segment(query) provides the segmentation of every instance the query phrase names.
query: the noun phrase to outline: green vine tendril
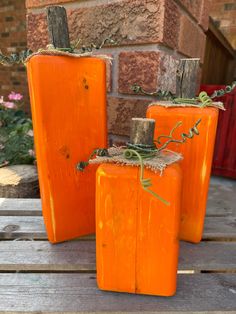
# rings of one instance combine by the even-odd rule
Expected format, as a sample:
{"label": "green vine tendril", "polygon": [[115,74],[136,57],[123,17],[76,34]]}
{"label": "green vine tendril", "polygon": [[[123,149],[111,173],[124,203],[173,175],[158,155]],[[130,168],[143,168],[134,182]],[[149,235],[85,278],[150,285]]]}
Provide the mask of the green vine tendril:
{"label": "green vine tendril", "polygon": [[[182,133],[181,136],[182,139],[174,139],[173,134],[178,127],[182,125],[182,122],[179,122],[174,126],[169,135],[160,135],[155,141],[154,139],[153,145],[148,145],[127,143],[126,149],[124,150],[123,155],[126,159],[130,160],[131,159],[135,160],[139,160],[140,170],[140,183],[143,189],[167,205],[171,204],[153,191],[149,189],[152,185],[152,182],[150,178],[144,178],[144,159],[151,159],[156,156],[168,146],[172,142],[184,144],[187,139],[192,139],[195,135],[199,135],[198,125],[200,124],[201,120],[200,118],[189,131],[188,133]],[[103,156],[110,157],[108,150],[103,148],[104,149],[95,149],[89,157],[88,161],[83,161],[79,162],[76,166],[77,170],[84,171],[85,167],[89,164],[89,160],[96,156]],[[169,140],[160,147],[157,147],[155,143],[161,144],[160,138],[165,138]]]}
{"label": "green vine tendril", "polygon": [[136,93],[140,93],[149,96],[154,96],[160,98],[158,99],[169,100],[173,100],[174,98],[174,94],[169,91],[164,91],[160,90],[160,89],[153,92],[148,92],[146,91],[140,86],[136,83],[135,84],[131,86],[131,90]]}
{"label": "green vine tendril", "polygon": [[4,65],[5,66],[10,66],[16,64],[23,64],[26,59],[33,53],[33,51],[29,49],[28,49],[19,53],[15,53],[11,54],[8,56],[4,55],[0,50],[0,64]]}
{"label": "green vine tendril", "polygon": [[85,171],[84,170],[89,164],[89,160],[96,156],[104,157],[107,156],[107,157],[109,156],[108,151],[106,148],[96,148],[98,149],[94,149],[92,153],[90,155],[87,161],[83,161],[79,162],[76,166],[77,170],[81,171]]}
{"label": "green vine tendril", "polygon": [[203,108],[208,106],[212,106],[213,100],[214,98],[223,96],[224,95],[233,91],[236,86],[236,81],[234,81],[231,85],[227,85],[225,89],[215,90],[211,96],[210,96],[204,91],[200,92],[197,98],[177,98],[174,94],[169,91],[165,91],[159,90],[152,92],[148,92],[144,90],[141,86],[136,83],[135,84],[131,86],[131,90],[136,93],[140,93],[144,95],[150,96],[154,96],[161,100],[169,100],[173,102],[175,104],[192,104]]}
{"label": "green vine tendril", "polygon": [[[52,45],[48,45],[47,48],[48,50],[61,51],[80,54],[89,53],[93,52],[93,50],[98,50],[104,47],[107,44],[114,45],[118,44],[110,37],[108,37],[99,45],[92,43],[88,46],[83,45],[79,47],[81,40],[79,39],[75,44],[70,47],[66,48],[56,48]],[[0,50],[0,64],[4,65],[5,66],[10,66],[15,64],[19,65],[20,64],[24,64],[26,59],[32,54],[34,53],[32,50],[28,49],[19,53],[15,53],[8,56],[4,55]],[[38,52],[39,52],[44,49],[39,49]]]}
{"label": "green vine tendril", "polygon": [[236,86],[236,81],[233,81],[231,85],[228,85],[224,88],[226,89],[215,90],[211,96],[209,96],[213,99],[217,97],[219,97],[223,96],[228,93],[232,92]]}
{"label": "green vine tendril", "polygon": [[167,141],[159,148],[157,149],[161,150],[165,149],[170,143],[178,143],[182,144],[186,142],[187,139],[191,139],[195,136],[193,135],[199,135],[198,125],[200,124],[201,120],[200,118],[195,124],[189,131],[188,133],[182,133],[181,136],[182,139],[180,140],[174,139],[173,136],[174,131],[180,126],[182,125],[182,121],[178,122],[177,123],[173,129],[171,131],[169,135],[161,135],[154,141],[158,144],[161,144],[161,139],[168,139],[168,141]]}
{"label": "green vine tendril", "polygon": [[140,183],[142,187],[145,191],[149,193],[162,202],[166,205],[170,205],[171,204],[153,191],[148,188],[152,186],[152,182],[150,178],[144,178],[144,158],[150,158],[149,152],[148,155],[142,155],[137,151],[133,149],[126,149],[124,152],[124,157],[127,159],[138,159],[140,164]]}

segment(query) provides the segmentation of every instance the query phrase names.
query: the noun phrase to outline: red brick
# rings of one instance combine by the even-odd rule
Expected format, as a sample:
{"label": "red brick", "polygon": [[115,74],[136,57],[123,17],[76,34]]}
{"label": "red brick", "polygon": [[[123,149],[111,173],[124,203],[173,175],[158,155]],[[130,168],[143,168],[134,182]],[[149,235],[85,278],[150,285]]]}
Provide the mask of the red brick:
{"label": "red brick", "polygon": [[34,51],[36,51],[41,48],[44,48],[49,43],[49,39],[47,29],[47,22],[46,15],[45,13],[41,13],[37,14],[29,13],[27,16],[27,28],[28,32],[27,35],[28,47]]}
{"label": "red brick", "polygon": [[[75,9],[68,11],[69,28],[72,41],[80,38],[82,43],[86,45],[90,44],[91,42],[100,43],[106,38],[111,35],[120,44],[161,43],[170,47],[177,48],[177,37],[176,35],[179,31],[179,26],[180,14],[178,9],[173,0],[162,0],[158,1],[152,0],[124,0],[118,2]],[[42,13],[36,14],[28,13],[28,40],[31,47],[41,47],[48,43],[48,39],[46,27],[46,16]],[[46,1],[36,1],[38,5],[45,5]],[[33,37],[36,31],[37,28],[38,35]]]}
{"label": "red brick", "polygon": [[200,20],[201,9],[202,3],[205,0],[180,0],[180,2],[194,18],[198,21]]}
{"label": "red brick", "polygon": [[210,8],[212,1],[213,0],[180,0],[181,3],[185,8],[192,16],[198,23],[198,24],[202,26],[204,30],[207,30],[208,26],[209,16]]}
{"label": "red brick", "polygon": [[164,21],[163,34],[163,43],[168,46],[172,48],[177,48],[178,42],[178,38],[177,34],[179,34],[180,26],[180,18],[181,16],[178,8],[174,2],[172,1],[165,1]]}
{"label": "red brick", "polygon": [[127,94],[136,94],[131,91],[130,87],[135,83],[143,87],[147,92],[152,92],[158,89],[171,91],[172,93],[176,93],[176,79],[177,61],[176,57],[172,56],[167,53],[163,52],[151,51],[140,52],[139,50],[134,52],[124,52],[120,53],[119,58],[119,92]]}
{"label": "red brick", "polygon": [[112,97],[108,97],[108,129],[109,133],[119,135],[125,136],[129,136],[130,132],[130,122],[133,117],[145,117],[147,106],[151,102],[147,100],[133,99],[135,98],[129,99],[120,98]]}
{"label": "red brick", "polygon": [[[25,18],[26,12],[25,5],[24,1],[14,0],[0,0],[0,12],[1,34],[0,32],[1,39],[0,48],[3,53],[8,55],[14,52],[19,52],[26,49],[26,23]],[[6,98],[12,90],[22,93],[25,97],[25,101],[28,102],[28,92],[26,76],[25,70],[20,72],[17,72],[22,69],[22,66],[15,65],[10,67],[4,67],[0,65],[0,96],[4,96]],[[8,34],[7,37],[2,36],[2,34]]]}
{"label": "red brick", "polygon": [[157,74],[159,69],[160,57],[159,52],[151,51],[136,51],[132,52],[121,52],[119,55],[119,92],[122,93],[132,94],[131,86],[136,83],[142,86],[145,90],[150,91],[154,91],[157,87]]}
{"label": "red brick", "polygon": [[200,14],[200,18],[199,23],[203,28],[205,30],[209,29],[208,28],[209,22],[209,17],[210,9],[212,1],[210,0],[203,0],[202,3]]}
{"label": "red brick", "polygon": [[[235,50],[236,48],[236,34],[235,30],[236,20],[236,10],[231,10],[229,5],[231,5],[233,9],[233,5],[236,5],[232,2],[234,1],[219,0],[215,0],[211,2],[210,14],[211,16],[214,20],[219,21],[219,27],[220,29],[231,44]],[[225,4],[229,4],[226,7]]]}
{"label": "red brick", "polygon": [[129,137],[127,136],[122,136],[111,134],[110,133],[108,138],[109,142],[109,145],[110,147],[114,145],[117,146],[123,146],[129,141]]}
{"label": "red brick", "polygon": [[[103,41],[103,39],[111,35],[116,39],[118,43],[123,45],[147,43],[162,43],[171,47],[177,47],[177,42],[176,35],[179,30],[179,14],[177,6],[174,4],[173,0],[162,0],[158,1],[154,0],[122,0],[124,1],[115,2],[97,6],[80,8],[68,11],[69,22],[69,26],[71,34],[71,38],[74,40],[81,38],[82,42],[86,44],[93,42],[99,43]],[[172,36],[168,35],[172,32]]]}
{"label": "red brick", "polygon": [[181,18],[180,28],[179,41],[178,51],[190,57],[196,57],[200,58],[203,63],[204,56],[205,44],[206,37],[203,31],[188,18],[187,16],[183,15]]}
{"label": "red brick", "polygon": [[[26,7],[29,8],[34,8],[41,7],[49,5],[55,5],[69,2],[73,2],[73,0],[26,0]],[[74,1],[75,3],[75,0]]]}

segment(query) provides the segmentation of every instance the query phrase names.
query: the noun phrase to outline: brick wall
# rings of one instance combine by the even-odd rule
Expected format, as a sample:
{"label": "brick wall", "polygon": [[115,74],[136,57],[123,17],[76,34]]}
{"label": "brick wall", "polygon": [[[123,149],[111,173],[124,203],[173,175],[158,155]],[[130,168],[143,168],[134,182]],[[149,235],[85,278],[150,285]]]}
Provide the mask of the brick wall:
{"label": "brick wall", "polygon": [[[21,51],[25,49],[27,44],[26,23],[26,15],[25,0],[0,0],[0,48],[3,53],[8,55],[15,52]],[[2,95],[6,97],[11,91],[19,92],[24,94],[26,103],[28,100],[28,90],[25,70],[24,66],[20,66],[4,67],[0,65],[0,96]]]}
{"label": "brick wall", "polygon": [[141,84],[147,91],[152,91],[158,88],[167,89],[175,93],[175,80],[177,60],[182,57],[199,57],[203,62],[205,42],[204,30],[208,28],[208,15],[210,0],[115,0],[111,1],[103,0],[72,1],[67,0],[26,0],[27,11],[28,44],[31,49],[35,50],[46,45],[48,41],[46,26],[45,6],[51,4],[63,4],[67,10],[71,41],[80,38],[85,45],[92,42],[99,43],[108,36],[112,34],[114,39],[118,42],[117,46],[103,48],[102,52],[110,55],[114,58],[112,66],[108,68],[108,124],[111,140],[121,143],[129,133],[130,118],[134,116],[144,116],[148,104],[152,98],[134,95],[130,89],[131,84],[136,83]]}
{"label": "brick wall", "polygon": [[236,48],[236,1],[234,0],[213,0],[212,3],[210,10],[210,14],[211,16],[219,27],[222,32],[231,44],[235,50]]}

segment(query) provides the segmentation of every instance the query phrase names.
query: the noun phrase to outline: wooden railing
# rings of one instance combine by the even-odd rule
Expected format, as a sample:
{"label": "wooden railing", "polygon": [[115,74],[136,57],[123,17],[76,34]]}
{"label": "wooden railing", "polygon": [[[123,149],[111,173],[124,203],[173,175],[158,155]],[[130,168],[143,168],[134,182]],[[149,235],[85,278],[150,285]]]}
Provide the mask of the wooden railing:
{"label": "wooden railing", "polygon": [[217,27],[214,23],[213,19],[210,18],[209,28],[205,35],[207,35],[205,53],[204,63],[202,69],[202,84],[213,84],[222,85],[231,83],[235,79],[236,73],[235,74],[236,60],[236,55],[235,51],[219,29]]}

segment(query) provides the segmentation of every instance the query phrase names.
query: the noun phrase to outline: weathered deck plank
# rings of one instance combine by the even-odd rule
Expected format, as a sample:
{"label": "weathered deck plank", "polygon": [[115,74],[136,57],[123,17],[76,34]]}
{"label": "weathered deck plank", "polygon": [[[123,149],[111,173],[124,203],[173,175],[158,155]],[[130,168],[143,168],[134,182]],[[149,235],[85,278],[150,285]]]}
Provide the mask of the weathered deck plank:
{"label": "weathered deck plank", "polygon": [[[36,239],[47,239],[47,238],[43,221],[43,218],[38,216],[0,216],[0,239],[13,239],[21,237],[26,237]],[[236,239],[236,217],[232,217],[206,217],[205,222],[204,234],[203,239],[215,239],[215,240],[223,238]],[[16,226],[12,228],[11,226]]]}
{"label": "weathered deck plank", "polygon": [[[0,314],[13,313],[65,313],[120,312],[149,312],[163,314],[181,312],[186,314],[212,313],[210,314],[236,313],[236,187],[236,183],[228,180],[213,178],[211,182],[204,236],[205,241],[196,245],[182,242],[180,251],[179,264],[179,271],[194,271],[194,274],[178,274],[178,287],[176,296],[169,298],[124,294],[98,291],[96,284],[95,244],[93,235],[52,246],[47,240],[41,211],[41,201],[37,199],[0,199],[0,241],[0,258]],[[25,242],[24,238],[31,240]]]}
{"label": "weathered deck plank", "polygon": [[150,311],[156,313],[160,311],[191,311],[191,313],[198,311],[219,311],[236,310],[236,274],[209,274],[179,275],[178,288],[176,296],[169,298],[115,293],[98,291],[95,279],[95,274],[0,274],[0,313],[21,311],[46,313],[51,312],[86,312],[104,311],[115,312],[113,311],[133,312]]}
{"label": "weathered deck plank", "polygon": [[[207,211],[207,216],[215,217],[234,216],[236,215],[236,182],[228,179],[212,177],[209,192]],[[41,199],[8,199],[0,198],[0,216],[38,216],[42,215],[41,206]]]}
{"label": "weathered deck plank", "polygon": [[8,199],[4,198],[0,198],[0,216],[41,216],[42,214],[41,200],[39,199],[18,199],[10,198]]}
{"label": "weathered deck plank", "polygon": [[[79,272],[88,271],[94,272],[96,268],[95,245],[95,241],[80,241],[68,242],[55,245],[52,245],[46,241],[0,241],[0,271],[62,271],[66,272],[75,271]],[[181,246],[179,264],[179,270],[210,271],[236,271],[236,242],[203,242],[198,245],[181,242]]]}
{"label": "weathered deck plank", "polygon": [[33,217],[29,216],[0,216],[0,239],[14,239],[23,237],[35,239],[45,239],[47,238],[44,225],[43,218],[38,216]]}

